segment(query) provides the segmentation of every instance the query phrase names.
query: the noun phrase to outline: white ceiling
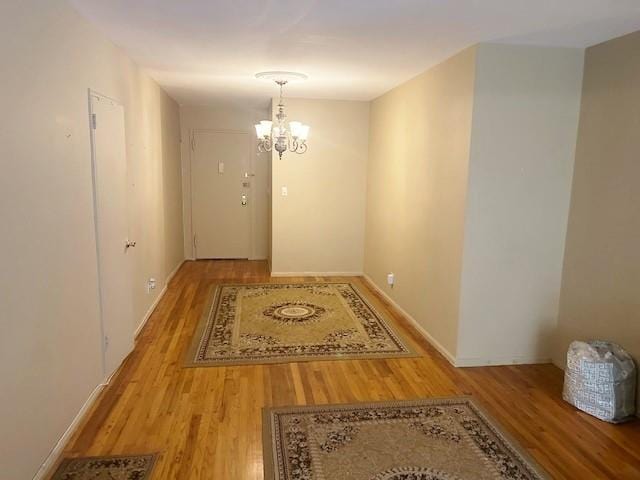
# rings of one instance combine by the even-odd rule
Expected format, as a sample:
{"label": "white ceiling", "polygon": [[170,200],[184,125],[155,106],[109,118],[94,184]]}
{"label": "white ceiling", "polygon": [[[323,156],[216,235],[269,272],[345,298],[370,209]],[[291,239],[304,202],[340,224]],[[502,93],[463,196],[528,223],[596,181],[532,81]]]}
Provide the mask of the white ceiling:
{"label": "white ceiling", "polygon": [[287,86],[286,95],[303,97],[370,100],[466,47],[484,41],[583,47],[640,29],[640,0],[224,0],[71,0],[72,4],[85,16],[98,25],[117,44],[121,46],[141,65],[182,105],[204,105],[231,98],[266,99],[276,94],[275,85],[254,79],[254,73],[265,70],[292,70],[309,74],[308,82]]}

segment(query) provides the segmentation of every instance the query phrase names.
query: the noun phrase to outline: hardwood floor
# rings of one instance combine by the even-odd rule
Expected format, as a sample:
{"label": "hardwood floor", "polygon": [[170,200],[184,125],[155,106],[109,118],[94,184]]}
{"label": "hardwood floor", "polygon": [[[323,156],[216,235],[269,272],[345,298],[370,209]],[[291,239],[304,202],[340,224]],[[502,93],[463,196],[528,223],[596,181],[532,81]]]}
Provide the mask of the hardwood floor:
{"label": "hardwood floor", "polygon": [[455,369],[398,314],[394,312],[359,278],[347,279],[369,294],[375,306],[400,328],[424,356],[420,358],[330,361],[271,365],[183,368],[183,360],[210,286],[225,282],[286,282],[302,280],[345,280],[338,278],[269,278],[265,262],[233,261],[198,261],[185,263],[173,280],[165,296],[140,335],[135,349],[66,447],[65,456],[78,456],[158,452],[160,456],[153,475],[153,479],[262,479],[261,410],[262,406],[335,403],[471,394],[555,478],[580,479],[612,478],[640,478],[640,422],[612,426],[577,411],[561,400],[562,371],[551,365],[491,367]]}

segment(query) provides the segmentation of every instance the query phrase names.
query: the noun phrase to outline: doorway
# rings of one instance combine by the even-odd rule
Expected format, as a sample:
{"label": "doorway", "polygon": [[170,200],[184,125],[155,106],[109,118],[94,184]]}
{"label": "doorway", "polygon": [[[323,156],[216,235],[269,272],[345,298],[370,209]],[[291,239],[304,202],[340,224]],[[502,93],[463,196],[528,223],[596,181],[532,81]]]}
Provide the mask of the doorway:
{"label": "doorway", "polygon": [[98,263],[100,307],[103,339],[103,362],[105,379],[109,378],[132,350],[134,345],[134,329],[132,287],[131,282],[132,264],[132,249],[136,243],[129,240],[129,230],[127,196],[127,169],[124,107],[111,98],[89,91],[90,123],[94,196],[94,208]]}
{"label": "doorway", "polygon": [[250,238],[251,230],[250,213],[252,198],[250,198],[252,177],[250,170],[250,153],[251,144],[249,136],[246,132],[236,132],[195,130],[192,137],[191,167],[192,225],[194,240],[194,255],[196,259],[245,259],[250,257],[251,242]]}

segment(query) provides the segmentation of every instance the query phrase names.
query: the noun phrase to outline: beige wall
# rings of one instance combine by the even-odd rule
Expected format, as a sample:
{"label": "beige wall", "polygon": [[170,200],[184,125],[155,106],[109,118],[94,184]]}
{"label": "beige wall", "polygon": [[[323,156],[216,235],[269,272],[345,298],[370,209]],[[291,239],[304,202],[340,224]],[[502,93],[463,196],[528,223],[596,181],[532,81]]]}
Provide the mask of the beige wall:
{"label": "beige wall", "polygon": [[468,188],[467,192],[459,335],[456,364],[460,365],[530,363],[550,360],[552,337],[557,318],[562,263],[576,141],[584,51],[578,49],[482,44],[478,47]]}
{"label": "beige wall", "polygon": [[[322,273],[362,273],[363,259],[366,171],[368,144],[369,102],[296,99],[285,98],[288,120],[297,120],[310,125],[309,148],[306,154],[285,153],[280,161],[275,153],[272,160],[272,273],[277,274]],[[281,196],[281,186],[288,186],[288,197]]]}
{"label": "beige wall", "polygon": [[[371,112],[370,151],[368,175],[365,272],[379,288],[416,320],[445,355],[457,365],[473,365],[549,361],[551,338],[556,324],[561,273],[579,109],[583,59],[583,50],[483,44],[466,50],[373,101]],[[386,285],[385,275],[393,271],[397,281],[393,288]]]}
{"label": "beige wall", "polygon": [[[371,109],[371,127],[369,149],[365,254],[365,274],[414,318],[440,344],[452,355],[456,353],[458,312],[463,239],[463,228],[471,129],[476,48],[470,48],[373,101]],[[385,284],[388,271],[396,274],[396,284],[392,289]]]}
{"label": "beige wall", "polygon": [[[98,310],[97,266],[93,216],[87,91],[88,87],[123,102],[126,113],[127,150],[131,188],[130,204],[133,234],[139,245],[135,248],[134,292],[136,327],[161,290],[165,278],[183,259],[179,143],[179,108],[140,69],[61,0],[41,1],[5,2],[0,17],[0,60],[3,64],[1,102],[4,114],[0,120],[0,218],[2,222],[0,286],[0,432],[0,461],[3,478],[20,479],[32,477],[96,386],[102,381],[101,338]],[[146,279],[152,276],[158,278],[159,288],[151,294],[146,294]]]}
{"label": "beige wall", "polygon": [[640,31],[587,49],[580,121],[560,301],[560,311],[554,356],[554,363],[564,366],[567,347],[571,340],[603,339],[617,342],[630,352],[636,362],[640,361],[640,58]]}
{"label": "beige wall", "polygon": [[270,118],[271,113],[268,105],[262,108],[248,103],[238,102],[217,105],[196,107],[182,106],[180,111],[182,134],[182,155],[184,210],[184,253],[186,258],[193,258],[193,236],[191,220],[190,160],[191,156],[190,140],[193,130],[241,131],[249,133],[252,142],[251,148],[254,153],[250,159],[252,171],[255,175],[251,180],[252,186],[251,195],[253,199],[251,203],[251,259],[264,259],[268,258],[269,240],[269,218],[268,210],[270,205],[269,192],[270,185],[269,174],[271,157],[269,153],[258,153],[255,135],[254,125],[260,121]]}

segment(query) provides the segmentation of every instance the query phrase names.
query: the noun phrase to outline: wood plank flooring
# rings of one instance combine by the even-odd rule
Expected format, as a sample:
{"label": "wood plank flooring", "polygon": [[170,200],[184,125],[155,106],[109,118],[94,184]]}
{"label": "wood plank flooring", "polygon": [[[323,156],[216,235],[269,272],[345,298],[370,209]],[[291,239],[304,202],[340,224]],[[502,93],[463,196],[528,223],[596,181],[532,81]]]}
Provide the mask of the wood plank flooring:
{"label": "wood plank flooring", "polygon": [[[261,407],[268,406],[337,403],[471,394],[556,479],[640,479],[640,421],[614,427],[579,412],[561,400],[562,371],[551,365],[491,367],[455,369],[359,278],[269,278],[265,262],[237,261],[198,261],[185,263],[172,281],[165,295],[139,337],[135,349],[66,447],[65,456],[80,456],[158,452],[160,456],[152,479],[206,479],[239,480],[262,479]],[[368,294],[376,306],[411,340],[423,357],[413,358],[331,361],[266,365],[183,368],[183,358],[201,313],[208,290],[213,284],[231,282],[288,282],[305,280],[351,281]]]}

